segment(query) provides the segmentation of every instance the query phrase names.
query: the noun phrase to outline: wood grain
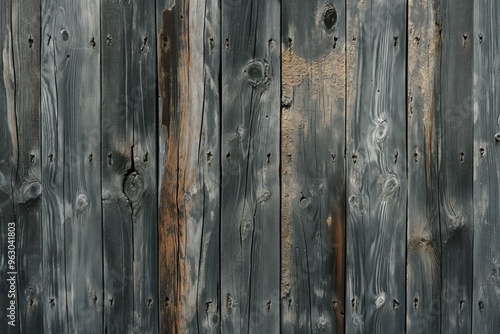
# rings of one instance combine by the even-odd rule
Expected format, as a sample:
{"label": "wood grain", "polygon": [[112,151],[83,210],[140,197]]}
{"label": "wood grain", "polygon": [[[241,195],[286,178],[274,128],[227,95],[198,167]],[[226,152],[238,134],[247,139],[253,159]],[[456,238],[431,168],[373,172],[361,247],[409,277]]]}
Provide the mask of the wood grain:
{"label": "wood grain", "polygon": [[67,1],[44,0],[42,4],[44,21],[42,29],[43,42],[42,73],[44,102],[42,106],[43,118],[51,128],[44,130],[43,151],[47,158],[43,173],[49,189],[56,189],[57,194],[49,194],[45,208],[54,216],[46,221],[44,243],[47,251],[44,269],[54,278],[47,282],[49,313],[46,329],[93,333],[103,331],[102,315],[103,299],[101,202],[100,143],[100,68],[99,43],[91,43],[100,39],[99,24],[99,1],[89,1],[82,3]]}
{"label": "wood grain", "polygon": [[218,1],[208,0],[199,2],[179,1],[169,5],[163,4],[157,9],[159,29],[158,44],[160,101],[160,161],[164,168],[160,173],[160,269],[160,328],[162,333],[200,332],[207,333],[216,333],[220,331],[220,291],[219,246],[220,198],[219,194],[220,178],[220,16]]}
{"label": "wood grain", "polygon": [[500,320],[498,316],[498,306],[500,302],[500,247],[499,243],[500,229],[498,223],[500,215],[500,115],[500,97],[498,93],[499,83],[497,77],[500,70],[500,40],[498,36],[500,25],[500,4],[496,2],[486,2],[476,1],[474,5],[474,33],[472,37],[474,56],[474,148],[473,156],[474,164],[473,184],[474,226],[473,281],[473,298],[471,302],[472,312],[472,333],[492,333],[500,331]]}
{"label": "wood grain", "polygon": [[18,297],[19,309],[17,314],[18,318],[18,325],[20,332],[34,332],[43,326],[42,272],[41,193],[41,145],[40,102],[40,2],[22,0],[12,2],[12,19],[13,53],[15,84],[16,152],[13,156],[17,158],[15,170],[14,195],[17,242]]}
{"label": "wood grain", "polygon": [[404,303],[405,299],[406,197],[407,186],[406,177],[406,137],[405,133],[406,123],[405,75],[406,63],[406,1],[379,1],[370,3],[354,0],[347,2],[347,178],[347,256],[346,301],[350,302],[346,309],[346,333],[356,333],[369,331],[375,333],[384,332],[399,333],[404,331],[405,317]]}
{"label": "wood grain", "polygon": [[440,63],[439,102],[435,104],[438,117],[439,184],[438,191],[439,195],[441,244],[441,333],[470,333],[472,309],[472,273],[473,209],[472,205],[473,131],[473,88],[471,79],[473,75],[473,47],[472,22],[473,2],[449,1],[440,2],[442,17],[442,55]]}
{"label": "wood grain", "polygon": [[282,190],[281,331],[288,333],[344,332],[344,311],[345,199],[345,161],[344,156],[345,144],[345,17],[346,13],[344,1],[336,1],[326,4],[321,1],[308,1],[299,6],[297,2],[285,2],[282,6],[282,131],[281,136]]}
{"label": "wood grain", "polygon": [[157,234],[156,223],[157,219],[156,150],[156,68],[155,25],[148,17],[154,14],[155,8],[154,3],[104,1],[101,7],[101,30],[104,38],[101,38],[102,70],[102,168],[103,228],[104,252],[105,330],[112,332],[158,332],[157,271]]}
{"label": "wood grain", "polygon": [[[1,228],[0,233],[0,246],[2,250],[0,261],[0,277],[3,287],[8,277],[8,260],[6,251],[8,246],[8,231],[7,227],[9,223],[16,223],[14,209],[14,188],[16,172],[15,167],[17,160],[18,151],[17,142],[17,129],[15,99],[15,83],[12,19],[12,5],[11,1],[3,1],[0,5],[0,39],[2,54],[0,58],[0,224]],[[8,326],[8,322],[12,319],[7,318],[8,313],[7,309],[10,305],[12,298],[8,297],[9,289],[2,288],[0,292],[0,331],[3,333],[19,333],[19,327]],[[20,314],[17,304],[15,313]],[[19,324],[18,317],[15,324]]]}
{"label": "wood grain", "polygon": [[440,73],[442,14],[439,8],[439,1],[410,0],[409,4],[408,31],[407,128],[408,203],[407,237],[407,296],[406,300],[407,320],[407,333],[439,332],[441,327],[440,315],[441,309],[441,241],[439,214],[438,181],[438,128],[436,111],[440,98],[439,81]]}
{"label": "wood grain", "polygon": [[221,253],[223,259],[221,266],[222,333],[279,332],[280,306],[280,178],[279,174],[280,148],[280,5],[279,1],[255,0],[249,1],[223,0],[222,5],[222,37],[224,41],[222,56],[222,152]]}

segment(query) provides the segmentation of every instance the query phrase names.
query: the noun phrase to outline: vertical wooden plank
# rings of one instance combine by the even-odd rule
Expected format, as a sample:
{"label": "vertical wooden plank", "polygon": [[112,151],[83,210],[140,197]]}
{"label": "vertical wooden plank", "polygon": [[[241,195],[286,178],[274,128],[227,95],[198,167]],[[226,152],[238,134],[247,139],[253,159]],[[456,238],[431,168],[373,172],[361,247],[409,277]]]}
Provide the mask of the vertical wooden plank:
{"label": "vertical wooden plank", "polygon": [[439,1],[410,0],[408,12],[408,77],[407,84],[408,94],[407,98],[408,146],[407,158],[408,172],[407,267],[407,293],[406,304],[408,333],[440,333],[441,287],[441,240],[439,220],[438,175],[438,127],[436,113],[436,105],[440,100],[438,87],[440,70],[441,32],[442,15],[440,14]]}
{"label": "vertical wooden plank", "polygon": [[102,54],[102,116],[103,230],[104,250],[105,330],[112,332],[138,331],[143,332],[157,332],[157,281],[156,192],[156,73],[155,22],[149,19],[155,12],[154,3],[104,1],[101,8]]}
{"label": "vertical wooden plank", "polygon": [[442,27],[442,57],[440,61],[439,108],[435,111],[438,116],[439,174],[439,196],[441,236],[441,268],[442,272],[441,293],[441,333],[471,333],[472,299],[472,269],[473,209],[472,205],[473,131],[473,98],[472,94],[473,60],[472,36],[473,22],[473,1],[446,0],[439,3],[443,14]]}
{"label": "vertical wooden plank", "polygon": [[280,306],[280,195],[279,172],[280,152],[279,148],[280,136],[280,5],[279,1],[255,0],[249,1],[223,0],[222,5],[222,34],[224,41],[222,56],[223,73],[222,78],[222,156],[221,249],[222,258],[221,269],[222,328],[222,333],[249,333],[258,332],[275,333],[279,332]]}
{"label": "vertical wooden plank", "polygon": [[134,109],[135,104],[131,97],[131,88],[138,83],[132,71],[131,55],[135,50],[131,47],[133,30],[132,17],[132,3],[121,1],[102,1],[101,6],[101,37],[100,41],[102,66],[101,70],[102,90],[102,150],[101,155],[102,177],[103,238],[104,264],[103,270],[104,280],[104,329],[111,333],[132,331],[134,327],[134,286],[133,265],[134,261],[133,204],[124,192],[125,178],[133,172]]}
{"label": "vertical wooden plank", "polygon": [[219,227],[220,143],[219,137],[220,129],[220,17],[219,2],[215,0],[197,1],[179,1],[172,3],[157,2],[160,115],[159,134],[160,212],[159,221],[160,327],[161,333],[176,333],[193,332],[218,333],[220,329]]}
{"label": "vertical wooden plank", "polygon": [[57,51],[55,40],[56,36],[53,32],[58,28],[53,15],[58,9],[55,2],[42,0],[42,14],[41,67],[41,102],[42,136],[42,233],[43,247],[42,251],[43,281],[43,289],[44,299],[43,318],[44,332],[68,332],[66,294],[66,276],[65,256],[66,248],[64,234],[64,193],[63,189],[64,181],[63,173],[64,169],[64,126],[63,109],[59,99],[61,87],[57,76],[58,70],[62,65],[60,58],[56,57]]}
{"label": "vertical wooden plank", "polygon": [[[49,165],[57,161],[57,169],[46,168],[47,179],[57,183],[55,190],[59,193],[48,204],[58,220],[48,221],[49,226],[55,225],[55,231],[45,231],[49,235],[47,247],[51,251],[60,249],[58,245],[51,242],[64,242],[64,253],[51,254],[47,261],[48,271],[54,274],[57,282],[54,288],[54,282],[48,282],[54,293],[60,292],[59,284],[65,284],[66,300],[60,300],[61,296],[49,296],[49,304],[67,308],[66,319],[53,319],[49,326],[66,327],[68,332],[78,331],[92,333],[103,331],[102,312],[103,301],[101,200],[100,145],[100,72],[99,42],[99,2],[95,0],[83,2],[44,0],[42,4],[45,21],[42,30],[42,36],[48,37],[44,44],[42,71],[46,99],[42,109],[49,126],[55,126],[50,133],[44,128],[44,143]],[[47,138],[58,134],[55,143],[48,144]],[[64,261],[64,265],[52,262],[55,259]],[[59,197],[62,189],[63,198]],[[64,275],[59,272],[62,268]]]}
{"label": "vertical wooden plank", "polygon": [[[3,1],[0,5],[0,39],[2,54],[0,58],[0,182],[0,245],[1,249],[0,268],[0,277],[3,287],[0,292],[0,332],[5,333],[19,333],[19,322],[17,316],[19,314],[17,293],[10,292],[11,284],[7,279],[12,280],[15,290],[18,283],[16,275],[7,273],[16,271],[19,267],[16,256],[14,264],[8,262],[8,255],[16,255],[8,252],[8,245],[18,245],[16,236],[9,238],[9,227],[16,228],[14,209],[14,199],[15,165],[17,161],[17,129],[15,103],[15,78],[13,52],[12,1]],[[7,308],[12,308],[11,301],[15,301],[13,313]],[[10,326],[8,321],[15,321]]]}
{"label": "vertical wooden plank", "polygon": [[288,1],[282,4],[282,109],[281,159],[282,167],[282,198],[281,331],[288,333],[344,333],[344,317],[345,193],[344,157],[345,143],[345,20],[346,10],[344,1],[310,1],[302,3]]}
{"label": "vertical wooden plank", "polygon": [[348,172],[347,195],[347,273],[346,300],[350,302],[346,309],[346,333],[356,333],[369,331],[399,333],[404,331],[405,323],[405,299],[406,193],[407,189],[406,174],[406,102],[405,95],[406,76],[406,0],[392,1],[385,0],[368,3],[360,0],[348,0],[347,31],[347,157]]}
{"label": "vertical wooden plank", "polygon": [[498,35],[500,24],[500,2],[476,1],[474,5],[474,36],[471,36],[474,44],[474,182],[473,190],[474,198],[474,244],[473,265],[474,269],[472,310],[473,308],[472,327],[472,333],[494,333],[500,331],[500,320],[498,316],[498,306],[500,302],[500,228],[498,224],[500,213],[500,102],[498,74],[500,70],[500,39]]}
{"label": "vertical wooden plank", "polygon": [[17,143],[15,186],[14,191],[17,242],[18,300],[19,305],[18,324],[21,332],[35,332],[43,327],[42,320],[42,252],[41,213],[41,158],[40,151],[41,147],[40,104],[40,2],[28,0],[13,1],[12,12],[13,57],[15,72],[15,112]]}

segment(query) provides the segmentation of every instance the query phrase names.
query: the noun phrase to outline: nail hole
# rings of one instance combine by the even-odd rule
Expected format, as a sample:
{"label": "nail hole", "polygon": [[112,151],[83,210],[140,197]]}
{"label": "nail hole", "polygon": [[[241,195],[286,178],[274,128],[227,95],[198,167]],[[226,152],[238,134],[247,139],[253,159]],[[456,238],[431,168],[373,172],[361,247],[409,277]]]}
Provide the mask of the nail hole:
{"label": "nail hole", "polygon": [[400,304],[399,303],[396,299],[394,299],[392,305],[393,310],[397,310],[398,309]]}
{"label": "nail hole", "polygon": [[113,40],[111,35],[107,35],[106,40],[108,46],[111,46],[112,42],[112,40]]}
{"label": "nail hole", "polygon": [[226,38],[225,41],[225,48],[228,49],[229,49],[230,43],[229,38]]}
{"label": "nail hole", "polygon": [[479,301],[478,304],[478,305],[480,312],[483,312],[484,307],[484,303],[483,301]]}
{"label": "nail hole", "polygon": [[30,162],[32,165],[35,161],[35,155],[31,154],[30,155]]}
{"label": "nail hole", "polygon": [[145,38],[144,36],[143,43],[140,50],[142,51],[140,52],[143,52],[147,43],[148,39],[147,35]]}
{"label": "nail hole", "polygon": [[229,160],[230,156],[230,153],[227,153],[226,155],[226,159],[227,157]]}
{"label": "nail hole", "polygon": [[112,153],[109,153],[108,156],[108,164],[111,165],[113,164]]}
{"label": "nail hole", "polygon": [[55,305],[55,301],[54,298],[50,298],[49,303],[51,306],[52,307],[56,306]]}
{"label": "nail hole", "polygon": [[460,154],[460,162],[463,163],[465,159],[465,154],[466,153],[462,152]]}
{"label": "nail hole", "polygon": [[338,37],[336,36],[335,35],[334,40],[333,49],[335,49],[337,45]]}
{"label": "nail hole", "polygon": [[91,47],[94,48],[96,47],[96,43],[94,38],[92,38],[90,42]]}
{"label": "nail hole", "polygon": [[88,160],[91,165],[93,161],[93,154],[90,154]]}
{"label": "nail hole", "polygon": [[462,311],[464,307],[465,303],[465,301],[464,300],[460,300],[459,307],[460,311]]}
{"label": "nail hole", "polygon": [[143,160],[144,162],[148,162],[149,157],[148,153],[145,153]]}
{"label": "nail hole", "polygon": [[109,298],[108,302],[109,300],[109,305],[112,307],[114,303],[114,302],[113,298]]}
{"label": "nail hole", "polygon": [[33,46],[34,41],[33,38],[30,37],[28,41],[29,47],[30,48],[34,47]]}
{"label": "nail hole", "polygon": [[150,297],[147,301],[147,307],[150,308],[153,302],[153,301]]}
{"label": "nail hole", "polygon": [[270,302],[269,300],[266,304],[266,307],[267,311],[270,311],[272,304],[271,300]]}
{"label": "nail hole", "polygon": [[480,156],[482,159],[485,155],[485,149],[484,148],[480,148],[479,152],[480,150]]}
{"label": "nail hole", "polygon": [[50,45],[51,39],[52,38],[50,34],[49,36],[47,33],[48,40],[47,45]]}
{"label": "nail hole", "polygon": [[463,34],[463,45],[465,48],[466,44],[468,38],[467,34]]}
{"label": "nail hole", "polygon": [[352,155],[352,159],[354,164],[358,163],[357,162],[357,155]]}
{"label": "nail hole", "polygon": [[49,162],[53,162],[53,154],[49,154],[48,156],[49,160]]}
{"label": "nail hole", "polygon": [[398,43],[398,36],[395,36],[393,37],[394,41],[394,47],[396,47]]}
{"label": "nail hole", "polygon": [[480,32],[478,35],[479,39],[479,43],[482,44],[483,42],[483,36]]}
{"label": "nail hole", "polygon": [[413,307],[415,311],[418,309],[418,298],[414,298],[413,301]]}
{"label": "nail hole", "polygon": [[288,47],[291,47],[292,45],[292,38],[290,37],[288,37]]}

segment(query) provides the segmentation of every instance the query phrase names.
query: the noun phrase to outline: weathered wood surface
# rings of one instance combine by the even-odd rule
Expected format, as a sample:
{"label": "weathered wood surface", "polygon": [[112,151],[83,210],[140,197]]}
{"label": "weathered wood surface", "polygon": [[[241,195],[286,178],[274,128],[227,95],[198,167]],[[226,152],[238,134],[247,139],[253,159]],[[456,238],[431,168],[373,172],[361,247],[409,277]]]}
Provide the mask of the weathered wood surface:
{"label": "weathered wood surface", "polygon": [[157,269],[156,223],[157,219],[156,148],[156,65],[155,23],[148,18],[155,14],[155,3],[103,1],[101,5],[101,30],[103,35],[101,39],[102,121],[102,183],[104,270],[104,313],[105,331],[120,333],[129,332],[158,332]]}
{"label": "weathered wood surface", "polygon": [[293,2],[284,2],[282,6],[282,109],[281,160],[282,164],[281,305],[281,331],[287,333],[306,333],[325,332],[344,333],[344,318],[345,186],[344,168],[345,132],[345,5],[342,0],[326,4],[321,1],[308,1],[299,6]]}
{"label": "weathered wood surface", "polygon": [[[1,269],[0,276],[2,287],[0,294],[0,331],[3,333],[18,333],[18,327],[13,327],[8,325],[9,318],[7,309],[10,305],[10,300],[7,279],[11,275],[7,275],[8,270],[8,224],[16,223],[14,212],[14,199],[15,165],[17,158],[18,151],[17,146],[17,128],[15,102],[15,85],[13,51],[12,12],[12,6],[11,1],[6,1],[1,4],[0,17],[0,39],[2,54],[0,58],[0,225],[1,229],[0,234],[1,260],[0,258]],[[19,312],[17,305],[15,313]]]}
{"label": "weathered wood surface", "polygon": [[46,331],[98,333],[103,330],[102,312],[103,304],[102,249],[100,147],[100,46],[95,41],[100,39],[99,19],[100,7],[97,0],[83,2],[43,0],[42,53],[42,113],[46,128],[43,132],[42,149],[45,162],[42,169],[48,189],[44,191],[46,197],[42,198],[44,212],[48,212],[44,222],[44,269],[47,273],[45,302],[51,311],[46,314],[47,321],[44,325]]}
{"label": "weathered wood surface", "polygon": [[346,333],[371,332],[403,333],[405,326],[405,291],[406,177],[405,90],[406,50],[406,1],[379,1],[370,3],[352,0],[347,2],[347,140],[347,255],[346,300],[350,302],[346,307]]}
{"label": "weathered wood surface", "polygon": [[158,2],[157,14],[158,30],[159,91],[160,99],[159,111],[160,119],[160,200],[159,233],[160,279],[159,283],[160,299],[160,332],[165,333],[218,333],[220,329],[220,270],[219,266],[220,180],[220,48],[220,8],[218,2],[213,0],[195,2],[182,0],[168,3]]}
{"label": "weathered wood surface", "polygon": [[474,51],[474,149],[473,153],[474,167],[473,187],[474,201],[474,214],[473,291],[471,303],[472,311],[472,332],[477,333],[495,333],[500,331],[500,318],[498,314],[500,302],[500,227],[499,223],[500,211],[500,101],[498,75],[500,68],[500,3],[496,2],[476,1],[474,5],[474,33],[471,37]]}
{"label": "weathered wood surface", "polygon": [[[500,137],[498,82],[500,5],[492,1],[426,0],[331,1],[207,0],[87,0],[7,0],[0,3],[0,332],[89,333],[313,333],[322,332],[494,333],[500,331],[499,257]],[[7,324],[8,223],[16,225],[16,328]]]}
{"label": "weathered wood surface", "polygon": [[441,333],[470,333],[472,309],[472,252],[473,230],[472,183],[473,151],[473,97],[472,93],[473,75],[473,44],[474,38],[472,33],[473,1],[441,1],[439,6],[442,19],[437,22],[442,24],[440,69],[439,76],[439,98],[436,104],[436,111],[438,126],[438,149],[439,153],[438,166],[438,184],[441,241]]}
{"label": "weathered wood surface", "polygon": [[224,41],[222,53],[222,128],[221,148],[222,162],[221,239],[221,290],[222,308],[221,323],[223,333],[246,333],[279,333],[280,295],[280,178],[279,174],[280,154],[280,5],[279,1],[255,0],[251,1],[223,0],[222,5],[222,37]]}
{"label": "weathered wood surface", "polygon": [[42,298],[42,260],[41,205],[41,169],[40,134],[41,130],[40,121],[40,25],[40,2],[28,0],[12,1],[12,39],[15,85],[15,117],[16,141],[14,146],[17,151],[14,188],[15,218],[17,225],[17,242],[18,302],[18,327],[21,332],[35,332],[42,327],[42,312],[44,304]]}
{"label": "weathered wood surface", "polygon": [[441,328],[441,239],[439,213],[438,182],[438,142],[437,105],[440,100],[439,80],[441,51],[442,12],[439,8],[439,1],[410,0],[408,11],[408,54],[407,103],[407,141],[408,195],[407,244],[407,295],[406,299],[407,321],[407,333],[439,333]]}

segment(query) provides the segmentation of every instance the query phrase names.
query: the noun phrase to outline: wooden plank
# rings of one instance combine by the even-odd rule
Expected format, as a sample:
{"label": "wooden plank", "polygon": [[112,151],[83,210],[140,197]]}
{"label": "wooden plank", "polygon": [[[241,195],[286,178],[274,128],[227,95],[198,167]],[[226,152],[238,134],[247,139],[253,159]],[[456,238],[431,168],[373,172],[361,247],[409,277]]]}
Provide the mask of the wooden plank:
{"label": "wooden plank", "polygon": [[441,243],[439,218],[438,177],[438,127],[436,113],[436,104],[440,100],[438,87],[440,71],[441,23],[442,18],[437,1],[410,0],[408,12],[408,37],[407,122],[408,126],[407,141],[408,190],[407,251],[407,293],[406,304],[408,333],[439,333],[441,326],[440,318],[441,302]]}
{"label": "wooden plank", "polygon": [[281,331],[288,333],[344,333],[344,320],[345,190],[344,152],[345,148],[345,20],[346,10],[344,1],[334,1],[327,4],[322,1],[309,1],[301,4],[297,2],[285,2],[282,6],[282,118],[281,151],[282,175],[282,212]]}
{"label": "wooden plank", "polygon": [[104,1],[101,8],[101,25],[104,38],[101,39],[102,61],[102,145],[103,201],[104,251],[105,329],[111,332],[126,332],[130,331],[157,332],[158,310],[157,295],[156,196],[157,192],[156,179],[156,52],[154,41],[155,22],[147,18],[154,14],[154,3]]}
{"label": "wooden plank", "polygon": [[472,333],[494,333],[500,331],[500,320],[498,316],[498,305],[500,305],[500,227],[498,223],[500,215],[500,101],[498,75],[500,68],[500,40],[498,36],[500,25],[500,3],[495,2],[475,1],[474,6],[474,33],[472,37],[474,52],[474,172],[473,180],[474,210],[473,296],[472,305]]}
{"label": "wooden plank", "polygon": [[[48,39],[43,44],[42,72],[45,100],[42,106],[42,113],[50,128],[44,130],[43,148],[48,158],[49,167],[45,166],[45,178],[56,183],[51,186],[58,193],[48,200],[47,207],[56,220],[46,222],[56,230],[44,229],[48,237],[47,271],[54,275],[55,281],[48,281],[49,289],[49,300],[49,305],[58,305],[57,318],[49,314],[47,327],[93,333],[103,331],[102,310],[103,300],[101,200],[100,145],[100,71],[99,42],[99,3],[95,0],[83,2],[44,0],[42,6],[45,19],[41,34]],[[56,142],[49,144],[47,138],[53,135]],[[60,254],[61,246],[56,242],[64,242],[64,248]],[[64,293],[59,294],[62,289],[66,292],[65,300],[61,299]],[[66,319],[61,317],[65,312],[60,308],[66,308]],[[63,261],[64,265],[58,262],[52,260]],[[51,187],[50,181],[46,186]]]}
{"label": "wooden plank", "polygon": [[[16,292],[14,297],[10,291],[11,285],[7,280],[13,278],[14,288],[18,287],[17,276],[6,273],[18,270],[17,257],[14,259],[15,263],[8,263],[8,255],[16,255],[8,252],[8,245],[17,245],[17,237],[9,240],[8,235],[9,227],[16,227],[14,208],[14,189],[16,156],[18,151],[17,144],[17,131],[15,103],[15,78],[13,52],[12,1],[3,1],[0,5],[0,39],[2,54],[0,58],[0,227],[0,246],[2,250],[0,261],[0,279],[3,287],[0,292],[0,332],[5,333],[19,333],[19,320],[16,316],[19,312]],[[11,301],[15,301],[13,314],[7,309],[11,307]],[[9,325],[8,321],[14,321],[13,325]]]}
{"label": "wooden plank", "polygon": [[41,221],[41,161],[40,88],[40,2],[28,0],[13,1],[12,14],[13,57],[15,72],[15,100],[16,144],[17,152],[13,155],[17,159],[14,187],[15,215],[17,225],[18,287],[18,324],[20,332],[35,332],[43,326],[42,319],[42,244]]}
{"label": "wooden plank", "polygon": [[216,333],[220,331],[219,223],[220,147],[220,94],[219,90],[220,64],[220,17],[218,1],[207,0],[198,2],[178,1],[173,4],[158,2],[158,38],[160,113],[160,149],[159,162],[164,169],[160,168],[160,211],[159,224],[160,260],[159,264],[160,282],[160,332],[165,333],[197,332]]}
{"label": "wooden plank", "polygon": [[359,0],[349,0],[347,19],[347,173],[347,256],[346,300],[350,303],[346,308],[346,333],[357,333],[366,331],[399,333],[404,331],[405,323],[405,288],[406,181],[406,121],[405,117],[406,24],[406,0],[392,1],[386,0],[369,3]]}
{"label": "wooden plank", "polygon": [[222,333],[249,333],[258,332],[275,333],[279,332],[280,306],[280,178],[279,174],[280,152],[279,148],[280,136],[280,5],[279,1],[256,0],[250,1],[224,0],[222,4],[222,37],[224,41],[222,56],[222,152],[221,253],[224,258],[221,265],[222,328]]}
{"label": "wooden plank", "polygon": [[440,2],[442,13],[442,56],[440,63],[439,101],[437,105],[439,146],[439,186],[438,190],[440,210],[441,254],[441,333],[471,333],[472,300],[472,269],[473,209],[472,205],[473,131],[473,98],[472,94],[473,62],[472,43],[473,15],[473,2],[451,1]]}

